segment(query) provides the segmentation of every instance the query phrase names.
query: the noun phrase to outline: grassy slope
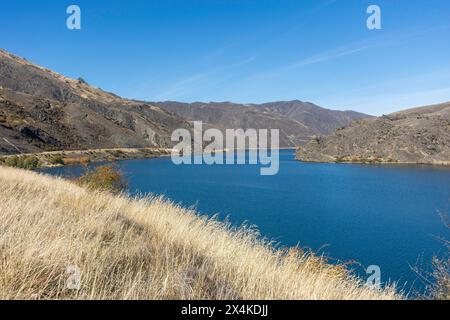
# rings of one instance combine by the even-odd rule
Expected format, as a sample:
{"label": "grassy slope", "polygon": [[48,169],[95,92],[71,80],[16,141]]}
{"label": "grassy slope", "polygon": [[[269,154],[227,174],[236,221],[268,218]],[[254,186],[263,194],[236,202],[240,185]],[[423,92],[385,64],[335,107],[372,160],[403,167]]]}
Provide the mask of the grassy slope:
{"label": "grassy slope", "polygon": [[[318,258],[305,255],[294,249],[287,252],[277,251],[267,244],[255,239],[254,233],[248,230],[233,231],[217,221],[199,218],[194,212],[166,202],[160,199],[131,199],[126,197],[88,191],[67,181],[17,169],[0,167],[0,299],[68,298],[81,299],[238,299],[387,299],[400,298],[391,290],[373,291],[363,287],[359,281],[349,277],[341,267],[333,267],[324,263]],[[66,289],[67,267],[74,264],[80,268],[82,285],[79,291]]]}

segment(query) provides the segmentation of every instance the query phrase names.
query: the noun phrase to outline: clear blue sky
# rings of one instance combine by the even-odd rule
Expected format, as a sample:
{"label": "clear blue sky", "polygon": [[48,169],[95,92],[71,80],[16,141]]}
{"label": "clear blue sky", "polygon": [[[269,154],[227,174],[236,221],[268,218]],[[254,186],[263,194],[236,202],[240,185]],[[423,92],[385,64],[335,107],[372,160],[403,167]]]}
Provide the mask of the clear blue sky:
{"label": "clear blue sky", "polygon": [[[0,47],[71,77],[82,77],[92,84],[125,97],[148,100],[209,101],[260,102],[297,99],[309,101],[334,109],[351,109],[377,115],[419,105],[450,101],[450,0],[234,0],[149,0],[117,1],[85,0],[31,1],[15,0],[2,3],[0,11]],[[82,12],[82,30],[72,32],[66,28],[66,8],[71,4],[80,5]],[[371,31],[366,28],[366,9],[371,4],[380,5],[382,12],[382,30]]]}

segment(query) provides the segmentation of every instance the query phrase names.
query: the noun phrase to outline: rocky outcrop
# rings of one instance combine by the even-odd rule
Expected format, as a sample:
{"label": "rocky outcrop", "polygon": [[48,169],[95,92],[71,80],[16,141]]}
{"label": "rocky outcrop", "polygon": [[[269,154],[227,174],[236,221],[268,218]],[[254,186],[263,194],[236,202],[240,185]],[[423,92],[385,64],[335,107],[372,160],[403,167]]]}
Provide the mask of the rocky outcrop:
{"label": "rocky outcrop", "polygon": [[338,129],[332,134],[328,136],[316,136],[305,146],[298,149],[297,158],[302,161],[319,162],[352,162],[375,163],[410,163],[450,165],[450,103],[411,109],[372,119],[357,121],[344,128]]}

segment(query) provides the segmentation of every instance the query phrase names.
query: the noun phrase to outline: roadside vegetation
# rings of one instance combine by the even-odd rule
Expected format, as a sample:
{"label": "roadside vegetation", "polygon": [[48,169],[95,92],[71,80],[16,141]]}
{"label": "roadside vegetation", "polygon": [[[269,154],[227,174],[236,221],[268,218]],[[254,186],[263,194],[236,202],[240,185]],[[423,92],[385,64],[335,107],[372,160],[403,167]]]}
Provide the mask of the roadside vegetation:
{"label": "roadside vegetation", "polygon": [[38,167],[50,167],[66,165],[88,165],[89,163],[102,162],[110,162],[118,160],[139,159],[153,158],[163,156],[170,155],[171,150],[164,148],[150,148],[125,148],[103,149],[70,150],[58,151],[49,151],[31,154],[11,155],[6,155],[0,156],[0,165],[3,165],[27,169],[34,169]]}
{"label": "roadside vegetation", "polygon": [[40,164],[40,162],[38,158],[34,156],[12,156],[10,157],[1,159],[0,165],[1,164],[10,167],[26,169],[30,169],[29,170],[38,168]]}
{"label": "roadside vegetation", "polygon": [[[0,299],[404,299],[391,286],[377,291],[366,287],[362,280],[352,275],[342,266],[328,264],[326,259],[298,249],[277,249],[269,242],[260,238],[255,230],[245,227],[236,229],[216,220],[198,216],[195,211],[183,208],[158,197],[132,198],[123,194],[114,194],[102,188],[84,187],[97,177],[109,187],[118,176],[108,168],[96,169],[81,185],[63,179],[14,168],[0,167],[0,262]],[[80,286],[72,286],[73,276]]]}

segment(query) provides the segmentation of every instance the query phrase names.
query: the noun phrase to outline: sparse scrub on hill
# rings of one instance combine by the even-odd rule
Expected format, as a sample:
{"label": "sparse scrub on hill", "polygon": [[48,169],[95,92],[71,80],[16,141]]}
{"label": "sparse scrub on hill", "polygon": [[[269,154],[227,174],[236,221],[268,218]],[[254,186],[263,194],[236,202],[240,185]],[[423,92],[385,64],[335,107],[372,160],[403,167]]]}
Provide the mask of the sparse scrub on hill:
{"label": "sparse scrub on hill", "polygon": [[[126,196],[84,188],[70,181],[18,169],[2,167],[0,171],[0,267],[0,299],[402,299],[392,288],[372,290],[364,286],[364,282],[348,274],[344,267],[328,265],[324,259],[297,249],[281,250],[262,240],[249,228],[232,229],[219,221],[198,216],[195,212],[158,198],[132,199]],[[68,286],[74,270],[78,271],[79,287]]]}

